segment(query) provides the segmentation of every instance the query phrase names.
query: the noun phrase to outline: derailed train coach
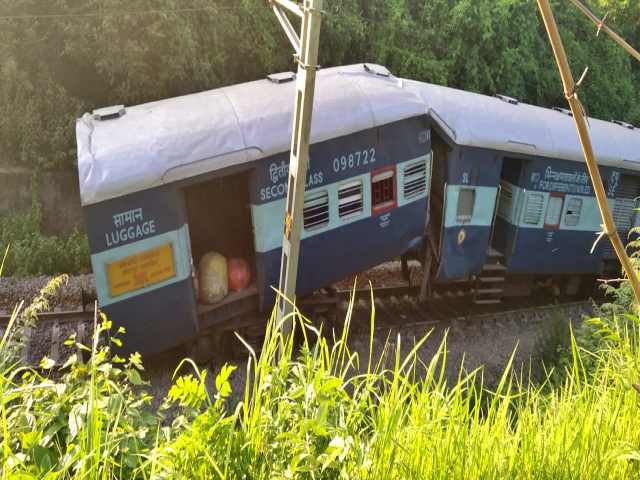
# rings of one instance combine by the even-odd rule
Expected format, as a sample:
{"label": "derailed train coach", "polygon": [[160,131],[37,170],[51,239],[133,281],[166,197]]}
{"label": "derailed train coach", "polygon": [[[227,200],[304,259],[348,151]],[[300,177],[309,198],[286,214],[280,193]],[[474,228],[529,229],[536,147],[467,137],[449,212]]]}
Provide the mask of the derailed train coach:
{"label": "derailed train coach", "polygon": [[[297,293],[300,297],[348,276],[400,256],[415,255],[427,265],[425,276],[430,283],[502,281],[505,287],[484,289],[499,294],[527,294],[537,281],[552,279],[571,295],[597,276],[618,266],[606,238],[590,251],[600,229],[599,213],[572,120],[567,110],[539,108],[504,96],[491,97],[391,76],[383,66],[361,64],[318,71],[316,86]],[[273,306],[279,274],[289,155],[295,75],[287,73],[252,82],[132,107],[112,107],[87,114],[77,121],[80,188],[99,303],[116,325],[126,326],[129,347],[147,353],[159,352],[195,339],[202,330],[230,321],[238,325],[263,317]],[[623,238],[639,221],[635,209],[640,190],[640,133],[632,125],[589,119],[591,134],[615,220]],[[242,258],[251,268],[251,283],[210,305],[199,301],[193,275],[202,258],[212,250],[228,258]],[[484,290],[475,288],[477,303],[500,301],[476,295]]]}
{"label": "derailed train coach", "polygon": [[[409,81],[407,88],[415,92],[424,102],[432,125],[433,179],[431,193],[431,230],[439,237],[432,244],[439,260],[434,276],[439,282],[473,278],[481,274],[491,251],[499,256],[509,280],[502,293],[527,296],[538,281],[552,281],[560,293],[575,294],[583,287],[589,288],[597,275],[619,272],[619,266],[609,240],[605,238],[595,244],[602,227],[594,192],[570,111],[561,108],[547,109],[523,103],[514,98],[498,95],[492,97],[439,86]],[[622,238],[626,239],[630,230],[640,222],[636,209],[640,190],[640,131],[630,124],[616,121],[609,122],[590,118],[589,124],[590,133],[614,219]]]}
{"label": "derailed train coach", "polygon": [[[129,347],[147,353],[159,352],[194,339],[202,327],[272,309],[279,274],[295,80],[294,74],[277,74],[267,79],[133,107],[113,107],[86,114],[77,122],[80,191],[91,250],[91,258],[99,304],[115,324],[126,327]],[[310,165],[304,204],[304,221],[297,294],[302,295],[419,247],[424,233],[427,210],[431,152],[429,123],[421,101],[382,66],[357,65],[322,70],[318,73],[311,134]],[[231,293],[214,305],[199,304],[193,279],[195,266],[211,250],[230,258],[242,258],[251,266],[252,282],[241,291]]]}

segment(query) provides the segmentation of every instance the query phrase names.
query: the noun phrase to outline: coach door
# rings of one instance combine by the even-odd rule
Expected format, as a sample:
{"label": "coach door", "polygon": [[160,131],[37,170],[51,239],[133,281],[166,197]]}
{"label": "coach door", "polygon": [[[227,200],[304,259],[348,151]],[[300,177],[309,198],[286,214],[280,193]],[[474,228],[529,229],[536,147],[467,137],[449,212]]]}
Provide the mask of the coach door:
{"label": "coach door", "polygon": [[494,216],[491,237],[491,246],[508,257],[513,252],[519,224],[519,218],[521,211],[523,198],[525,195],[526,190],[520,187],[522,170],[524,161],[521,159],[504,157],[503,162],[497,196],[498,194],[497,204]]}
{"label": "coach door", "polygon": [[[244,171],[217,178],[210,179],[184,187],[184,191],[193,264],[200,280],[207,278],[209,283],[198,282],[199,290],[198,303],[202,321],[205,314],[208,322],[221,321],[241,312],[235,307],[244,298],[251,297],[255,292],[255,255],[253,243],[253,231],[249,201],[249,171]],[[233,265],[234,276],[227,276],[226,266]],[[246,301],[247,310],[253,304]]]}
{"label": "coach door", "polygon": [[428,239],[433,252],[438,260],[440,259],[442,247],[442,237],[444,230],[444,222],[446,195],[446,163],[449,151],[449,147],[434,131],[432,135],[432,150],[433,154],[431,184],[430,197],[430,225],[428,231]]}

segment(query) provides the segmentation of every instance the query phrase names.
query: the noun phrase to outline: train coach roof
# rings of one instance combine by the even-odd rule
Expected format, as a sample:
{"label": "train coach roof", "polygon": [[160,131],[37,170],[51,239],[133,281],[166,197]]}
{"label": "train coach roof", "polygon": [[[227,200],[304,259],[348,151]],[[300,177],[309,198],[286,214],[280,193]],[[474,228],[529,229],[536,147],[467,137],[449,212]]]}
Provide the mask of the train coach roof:
{"label": "train coach roof", "polygon": [[[123,116],[109,120],[96,120],[93,115],[86,114],[77,121],[78,164],[81,199],[83,206],[265,157],[290,149],[295,82],[277,83],[265,79],[127,108]],[[423,104],[416,95],[405,90],[402,82],[391,76],[383,76],[384,68],[375,66],[367,69],[362,64],[319,70],[317,78],[311,138],[314,143],[426,113]]]}
{"label": "train coach roof", "polygon": [[[457,145],[486,148],[502,151],[584,162],[584,157],[572,118],[567,113],[523,103],[512,104],[502,99],[441,86],[408,80],[404,83],[407,89],[415,92],[423,101],[431,120],[439,125]],[[640,129],[631,129],[610,122],[589,118],[589,129],[594,150],[599,164],[640,170]]]}

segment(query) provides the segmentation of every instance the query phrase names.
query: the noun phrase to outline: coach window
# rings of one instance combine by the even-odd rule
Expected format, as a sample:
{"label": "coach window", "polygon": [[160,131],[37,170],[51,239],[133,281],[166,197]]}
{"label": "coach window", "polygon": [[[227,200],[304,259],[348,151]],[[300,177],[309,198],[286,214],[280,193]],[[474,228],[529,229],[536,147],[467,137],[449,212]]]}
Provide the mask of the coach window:
{"label": "coach window", "polygon": [[568,199],[564,222],[566,226],[573,227],[579,225],[581,213],[583,201],[581,198],[574,198]]}
{"label": "coach window", "polygon": [[421,196],[426,192],[427,184],[427,160],[424,158],[405,166],[404,175],[403,195],[406,201],[407,200]]}
{"label": "coach window", "polygon": [[372,179],[372,209],[377,212],[395,207],[395,169],[387,169],[373,174]]}
{"label": "coach window", "polygon": [[545,227],[549,228],[558,228],[562,214],[564,202],[564,196],[559,195],[550,194],[545,217]]}
{"label": "coach window", "polygon": [[457,223],[465,224],[470,222],[473,216],[474,209],[475,205],[475,189],[471,188],[461,188],[459,192],[458,199],[456,218]]}
{"label": "coach window", "polygon": [[327,190],[322,190],[305,195],[303,213],[305,230],[313,230],[321,228],[328,225],[329,221],[329,198]]}
{"label": "coach window", "polygon": [[540,221],[542,214],[544,202],[544,198],[543,194],[539,193],[528,193],[526,197],[526,201],[524,211],[523,223],[530,225],[537,225]]}
{"label": "coach window", "polygon": [[363,185],[361,180],[358,180],[346,183],[339,188],[338,195],[338,210],[340,218],[356,216],[363,212]]}

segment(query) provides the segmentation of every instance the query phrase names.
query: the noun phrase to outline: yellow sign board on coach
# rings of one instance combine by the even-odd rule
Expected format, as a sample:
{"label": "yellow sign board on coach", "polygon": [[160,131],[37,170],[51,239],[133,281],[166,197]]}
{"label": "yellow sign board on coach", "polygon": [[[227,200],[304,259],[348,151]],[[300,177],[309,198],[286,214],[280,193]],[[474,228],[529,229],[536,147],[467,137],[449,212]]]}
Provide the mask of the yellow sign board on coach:
{"label": "yellow sign board on coach", "polygon": [[158,247],[118,260],[107,265],[107,274],[110,292],[112,298],[156,284],[176,276],[173,254],[172,243],[167,243]]}

